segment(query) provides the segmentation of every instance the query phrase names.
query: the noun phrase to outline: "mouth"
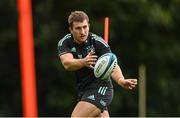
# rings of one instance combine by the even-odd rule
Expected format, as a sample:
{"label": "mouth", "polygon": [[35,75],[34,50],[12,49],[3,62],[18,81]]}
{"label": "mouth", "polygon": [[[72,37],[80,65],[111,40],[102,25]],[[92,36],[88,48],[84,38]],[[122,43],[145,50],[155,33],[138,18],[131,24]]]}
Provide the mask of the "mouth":
{"label": "mouth", "polygon": [[82,39],[87,37],[85,36],[87,35],[80,36]]}

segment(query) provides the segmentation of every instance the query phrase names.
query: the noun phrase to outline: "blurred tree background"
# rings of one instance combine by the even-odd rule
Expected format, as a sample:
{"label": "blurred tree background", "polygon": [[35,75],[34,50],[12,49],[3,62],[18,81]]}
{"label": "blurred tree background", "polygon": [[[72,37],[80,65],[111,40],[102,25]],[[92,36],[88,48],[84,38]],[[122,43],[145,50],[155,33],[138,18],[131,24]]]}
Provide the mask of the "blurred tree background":
{"label": "blurred tree background", "polygon": [[[89,15],[91,27],[90,30],[95,33],[103,37],[104,17],[106,16],[110,17],[109,42],[113,52],[117,55],[119,63],[126,78],[130,78],[133,77],[138,78],[138,68],[140,64],[145,64],[147,71],[147,104],[147,116],[180,116],[180,106],[179,102],[180,98],[180,94],[178,94],[178,90],[180,90],[180,74],[178,70],[180,66],[180,14],[180,0],[114,0],[113,1],[105,0],[33,0],[33,21],[35,49],[36,72],[39,116],[70,116],[70,115],[75,104],[76,92],[74,88],[75,81],[72,73],[65,71],[60,62],[57,53],[57,42],[68,32],[68,26],[67,19],[72,10],[83,10]],[[0,52],[1,56],[0,61],[1,65],[0,80],[0,116],[22,116],[21,89],[21,85],[19,55],[18,32],[17,28],[18,14],[15,0],[0,0],[0,12],[1,16],[0,21]],[[114,83],[115,93],[113,101],[109,107],[110,115],[113,116],[138,116],[138,87],[132,91],[128,91]]]}

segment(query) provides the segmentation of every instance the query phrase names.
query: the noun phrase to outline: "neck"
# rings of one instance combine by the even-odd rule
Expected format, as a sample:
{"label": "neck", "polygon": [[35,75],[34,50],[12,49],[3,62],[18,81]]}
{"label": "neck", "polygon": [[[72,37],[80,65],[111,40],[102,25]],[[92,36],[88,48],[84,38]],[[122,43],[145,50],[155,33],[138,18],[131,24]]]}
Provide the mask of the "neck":
{"label": "neck", "polygon": [[74,41],[78,44],[82,44],[84,42],[78,41],[78,40],[74,38]]}

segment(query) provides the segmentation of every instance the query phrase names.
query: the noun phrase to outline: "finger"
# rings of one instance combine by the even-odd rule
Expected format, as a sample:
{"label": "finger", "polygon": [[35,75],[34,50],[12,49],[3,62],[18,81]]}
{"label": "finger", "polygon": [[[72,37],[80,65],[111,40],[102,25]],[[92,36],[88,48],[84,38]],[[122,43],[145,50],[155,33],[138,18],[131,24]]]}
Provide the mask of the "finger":
{"label": "finger", "polygon": [[91,55],[92,54],[96,53],[94,51],[90,51]]}
{"label": "finger", "polygon": [[127,88],[131,90],[133,88],[130,86]]}
{"label": "finger", "polygon": [[92,55],[96,52],[91,51],[87,54]]}
{"label": "finger", "polygon": [[88,61],[88,65],[95,65],[97,63],[95,62],[91,62],[93,61],[89,62]]}
{"label": "finger", "polygon": [[96,64],[96,60],[90,60],[86,62],[88,63],[86,64],[91,65],[95,65]]}
{"label": "finger", "polygon": [[97,60],[93,59],[94,60],[90,60],[89,63],[91,64],[95,64]]}
{"label": "finger", "polygon": [[97,58],[97,55],[90,55],[91,58]]}
{"label": "finger", "polygon": [[136,84],[137,84],[137,80],[136,79],[132,79],[131,81],[130,79],[131,83]]}
{"label": "finger", "polygon": [[134,88],[136,86],[132,84],[131,87]]}
{"label": "finger", "polygon": [[96,61],[98,59],[94,57],[90,57],[92,58],[89,58],[89,60]]}
{"label": "finger", "polygon": [[88,53],[88,56],[93,55],[90,53]]}
{"label": "finger", "polygon": [[92,55],[94,54],[90,52],[90,54],[89,52],[87,56],[89,57],[92,57],[96,55]]}
{"label": "finger", "polygon": [[137,79],[130,79],[130,81],[135,82],[137,82]]}
{"label": "finger", "polygon": [[94,69],[94,66],[90,65],[89,67],[93,69]]}
{"label": "finger", "polygon": [[136,83],[135,84],[131,84],[135,86],[138,84]]}
{"label": "finger", "polygon": [[134,82],[133,82],[129,80],[128,79],[127,84],[130,85],[134,84]]}
{"label": "finger", "polygon": [[137,85],[137,82],[131,82],[131,85]]}

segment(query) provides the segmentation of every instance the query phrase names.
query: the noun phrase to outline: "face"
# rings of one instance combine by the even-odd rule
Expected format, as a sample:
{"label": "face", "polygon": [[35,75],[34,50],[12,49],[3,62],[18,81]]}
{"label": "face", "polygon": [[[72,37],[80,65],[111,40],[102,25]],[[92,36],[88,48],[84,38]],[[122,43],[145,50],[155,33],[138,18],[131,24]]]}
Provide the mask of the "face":
{"label": "face", "polygon": [[70,27],[70,32],[71,32],[76,43],[80,44],[86,41],[89,33],[89,25],[87,21],[87,20],[82,21],[84,22],[73,22],[72,27]]}

